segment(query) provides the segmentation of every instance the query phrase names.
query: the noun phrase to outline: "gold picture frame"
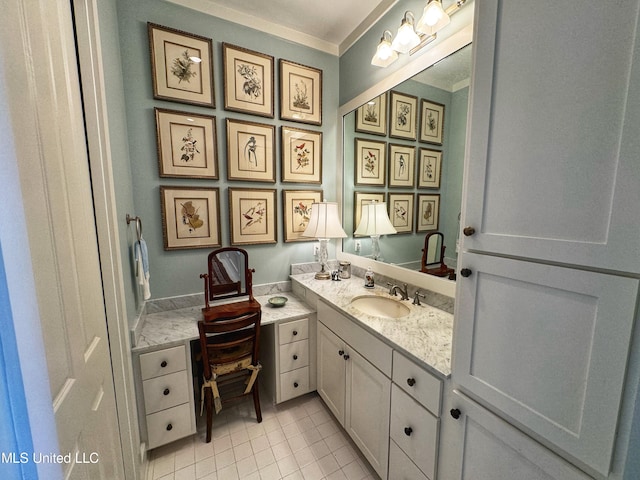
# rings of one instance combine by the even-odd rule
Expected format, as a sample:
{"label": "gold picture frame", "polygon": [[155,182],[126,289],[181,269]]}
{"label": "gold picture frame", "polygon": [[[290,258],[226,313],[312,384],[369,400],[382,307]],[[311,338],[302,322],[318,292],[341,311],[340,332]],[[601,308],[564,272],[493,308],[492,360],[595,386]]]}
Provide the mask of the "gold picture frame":
{"label": "gold picture frame", "polygon": [[388,211],[391,222],[398,234],[408,233],[412,233],[414,228],[414,209],[415,197],[414,193],[389,193],[388,204]]}
{"label": "gold picture frame", "polygon": [[425,188],[436,189],[440,188],[442,165],[442,151],[433,150],[431,149],[421,148],[419,154],[418,181],[418,188]]}
{"label": "gold picture frame", "polygon": [[277,242],[277,228],[276,189],[264,189],[228,188],[230,224],[230,245],[272,244]]}
{"label": "gold picture frame", "polygon": [[355,138],[355,185],[384,186],[386,181],[386,142],[361,138]]}
{"label": "gold picture frame", "polygon": [[160,177],[180,177],[218,179],[217,139],[216,118],[211,116],[171,110],[155,108],[156,130],[156,139]]}
{"label": "gold picture frame", "polygon": [[153,98],[158,99],[210,107],[215,109],[212,39],[148,22],[147,26],[150,49],[153,89]]}
{"label": "gold picture frame", "polygon": [[423,99],[421,101],[421,124],[419,141],[437,145],[443,145],[444,123],[445,105],[435,102]]}
{"label": "gold picture frame", "polygon": [[415,154],[416,150],[415,146],[396,144],[389,144],[389,154],[388,158],[389,168],[389,173],[388,186],[391,188],[397,187],[404,188],[413,188],[415,184]]}
{"label": "gold picture frame", "polygon": [[387,92],[382,94],[356,109],[356,115],[355,132],[366,133],[383,136],[387,136]]}
{"label": "gold picture frame", "polygon": [[317,184],[322,184],[322,132],[314,131],[291,127],[283,126],[281,130],[281,176],[282,182],[287,182]]}
{"label": "gold picture frame", "polygon": [[224,98],[224,110],[247,113],[270,118],[274,118],[274,57],[238,46],[223,42]]}
{"label": "gold picture frame", "polygon": [[221,246],[219,205],[219,188],[191,187],[180,187],[160,186],[160,193],[164,250],[170,250],[217,247]]}
{"label": "gold picture frame", "polygon": [[440,194],[419,194],[418,197],[417,207],[416,228],[417,232],[433,231],[438,230],[439,220],[439,216]]}
{"label": "gold picture frame", "polygon": [[417,118],[418,98],[415,96],[395,91],[390,91],[389,137],[416,141],[417,135]]}
{"label": "gold picture frame", "polygon": [[320,190],[282,190],[283,204],[284,232],[284,242],[315,241],[315,238],[301,236],[308,224],[310,217],[313,203],[318,203],[322,201],[323,192]]}
{"label": "gold picture frame", "polygon": [[266,124],[226,118],[227,146],[227,180],[235,180],[275,183],[275,126]]}
{"label": "gold picture frame", "polygon": [[279,59],[280,73],[280,119],[316,125],[322,125],[322,70],[283,59]]}

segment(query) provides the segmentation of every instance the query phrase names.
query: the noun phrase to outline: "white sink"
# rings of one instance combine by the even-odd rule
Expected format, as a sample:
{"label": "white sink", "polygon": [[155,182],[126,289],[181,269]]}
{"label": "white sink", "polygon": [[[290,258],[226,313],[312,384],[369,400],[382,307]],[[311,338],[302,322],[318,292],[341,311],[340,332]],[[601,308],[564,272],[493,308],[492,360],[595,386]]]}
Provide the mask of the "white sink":
{"label": "white sink", "polygon": [[410,308],[399,301],[390,298],[372,295],[357,296],[349,303],[364,314],[381,317],[392,318],[400,318],[410,313]]}

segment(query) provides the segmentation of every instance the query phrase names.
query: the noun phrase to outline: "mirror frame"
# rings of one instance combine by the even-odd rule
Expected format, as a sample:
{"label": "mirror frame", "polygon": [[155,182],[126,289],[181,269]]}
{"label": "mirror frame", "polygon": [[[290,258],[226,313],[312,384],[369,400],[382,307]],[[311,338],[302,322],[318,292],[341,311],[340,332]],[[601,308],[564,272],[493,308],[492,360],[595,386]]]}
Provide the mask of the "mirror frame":
{"label": "mirror frame", "polygon": [[[337,122],[339,126],[337,146],[337,171],[340,188],[338,190],[338,202],[341,207],[344,203],[344,116],[357,108],[369,100],[383,93],[471,43],[473,35],[473,25],[470,24],[458,31],[389,76],[377,84],[371,87],[339,108]],[[378,273],[396,279],[401,280],[412,285],[454,298],[456,287],[456,282],[400,267],[342,251],[342,241],[336,247],[336,255],[338,259],[351,262],[351,264],[365,269],[370,266]]]}

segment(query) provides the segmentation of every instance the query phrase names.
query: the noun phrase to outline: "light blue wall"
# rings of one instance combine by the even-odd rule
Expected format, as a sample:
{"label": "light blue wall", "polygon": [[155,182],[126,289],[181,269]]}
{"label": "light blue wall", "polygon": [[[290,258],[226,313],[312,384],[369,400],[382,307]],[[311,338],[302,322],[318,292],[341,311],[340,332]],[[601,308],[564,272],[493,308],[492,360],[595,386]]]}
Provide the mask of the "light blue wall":
{"label": "light blue wall", "polygon": [[[151,0],[117,0],[127,128],[118,138],[124,143],[128,142],[129,172],[124,161],[116,173],[116,182],[132,185],[134,213],[142,218],[144,235],[149,248],[152,298],[159,298],[201,292],[203,288],[199,274],[206,270],[207,249],[165,251],[163,247],[159,185],[215,187],[220,189],[222,242],[229,246],[228,187],[277,188],[278,244],[242,247],[248,251],[251,265],[256,270],[253,283],[258,284],[287,280],[291,263],[313,261],[312,243],[283,243],[282,189],[323,189],[325,198],[336,200],[335,164],[336,138],[336,119],[338,104],[338,58],[253,29],[172,4]],[[147,21],[211,38],[213,43],[216,109],[195,106],[153,99],[147,31]],[[217,119],[219,180],[159,178],[155,131],[154,107],[213,115]],[[275,119],[270,119],[223,110],[222,41],[270,55],[275,58]],[[248,182],[227,182],[226,177],[226,143],[225,117],[276,125],[276,184]],[[323,69],[323,123],[321,127],[279,120],[278,62],[280,58]],[[280,125],[285,125],[323,132],[323,185],[280,184]],[[118,205],[120,217],[127,213]]]}

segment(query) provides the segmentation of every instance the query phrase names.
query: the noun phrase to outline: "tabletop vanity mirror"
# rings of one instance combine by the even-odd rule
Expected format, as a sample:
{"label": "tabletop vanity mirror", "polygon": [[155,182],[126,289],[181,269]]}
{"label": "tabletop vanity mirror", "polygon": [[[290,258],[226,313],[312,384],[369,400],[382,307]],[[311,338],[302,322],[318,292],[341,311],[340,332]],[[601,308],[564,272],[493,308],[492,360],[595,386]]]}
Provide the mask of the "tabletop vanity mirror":
{"label": "tabletop vanity mirror", "polygon": [[[342,137],[342,185],[343,227],[349,237],[343,240],[339,257],[364,268],[375,263],[377,270],[393,278],[401,278],[413,284],[450,296],[455,296],[455,275],[438,277],[422,272],[422,255],[426,236],[437,231],[441,233],[439,247],[445,246],[446,257],[440,260],[454,270],[457,255],[456,242],[459,230],[469,88],[471,79],[472,29],[470,24],[414,61],[397,72],[341,107],[340,114],[343,122]],[[398,233],[381,237],[379,241],[385,262],[374,262],[371,258],[371,239],[353,235],[363,203],[373,200],[386,203],[390,219]],[[406,133],[399,131],[394,124],[403,103],[409,102],[416,128]],[[367,170],[367,156],[372,152],[384,157],[378,175]]]}
{"label": "tabletop vanity mirror", "polygon": [[199,276],[204,279],[205,303],[208,309],[209,303],[221,300],[247,296],[252,297],[252,271],[248,266],[248,255],[246,251],[242,249],[233,247],[228,247],[215,250],[210,253],[207,258],[207,273]]}

